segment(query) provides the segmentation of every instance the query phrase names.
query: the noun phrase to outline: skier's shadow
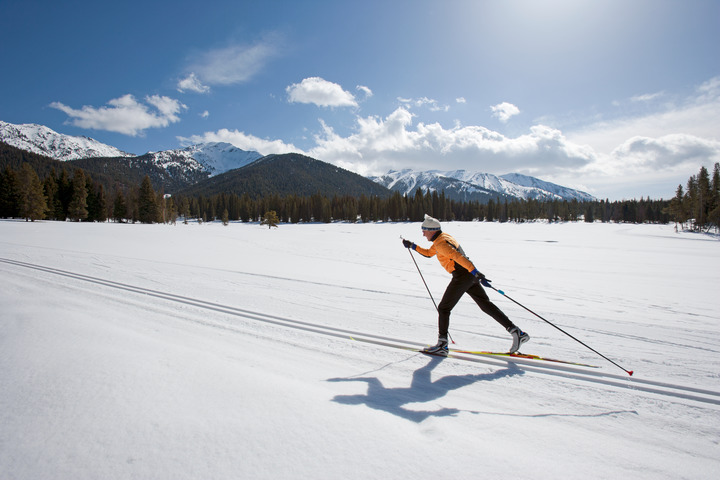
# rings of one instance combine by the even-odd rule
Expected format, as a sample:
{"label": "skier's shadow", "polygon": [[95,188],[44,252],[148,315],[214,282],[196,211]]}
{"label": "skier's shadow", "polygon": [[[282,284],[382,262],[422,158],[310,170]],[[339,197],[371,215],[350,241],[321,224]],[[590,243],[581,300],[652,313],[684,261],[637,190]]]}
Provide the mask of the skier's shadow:
{"label": "skier's shadow", "polygon": [[443,398],[449,392],[482,381],[491,381],[524,373],[522,369],[512,366],[489,374],[472,374],[447,376],[431,381],[431,371],[441,363],[443,359],[439,357],[431,357],[428,363],[414,372],[410,386],[398,388],[386,388],[377,377],[337,378],[327,379],[331,382],[366,382],[368,386],[367,394],[347,395],[338,395],[333,398],[334,402],[349,405],[357,405],[364,404],[371,408],[387,412],[414,422],[419,423],[430,417],[444,417],[458,414],[461,410],[453,408],[440,408],[436,410],[417,410],[406,408],[406,405],[415,403],[422,404]]}

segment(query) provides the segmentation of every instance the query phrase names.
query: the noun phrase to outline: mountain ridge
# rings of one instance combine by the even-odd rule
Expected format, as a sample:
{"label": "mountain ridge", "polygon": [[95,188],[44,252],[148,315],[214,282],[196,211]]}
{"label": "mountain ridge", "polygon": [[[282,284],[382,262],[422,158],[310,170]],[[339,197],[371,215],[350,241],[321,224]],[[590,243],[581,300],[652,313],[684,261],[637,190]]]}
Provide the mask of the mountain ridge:
{"label": "mountain ridge", "polygon": [[412,195],[418,188],[423,192],[444,191],[446,196],[451,199],[461,201],[478,201],[485,204],[489,200],[518,198],[528,200],[571,200],[588,201],[597,200],[593,196],[587,193],[521,174],[513,173],[498,176],[493,174],[460,170],[443,171],[439,170],[417,171],[410,169],[406,169],[398,171],[392,170],[384,175],[371,177],[373,181],[405,195]]}
{"label": "mountain ridge", "polygon": [[45,126],[34,124],[27,124],[15,125],[0,120],[0,140],[12,146],[34,153],[65,161],[96,157],[128,157],[136,156],[116,148],[102,143],[89,137],[80,137],[61,134]]}
{"label": "mountain ridge", "polygon": [[[0,120],[0,140],[16,148],[63,161],[68,161],[89,171],[112,176],[121,184],[137,183],[137,179],[149,175],[155,187],[172,193],[178,191],[193,191],[193,186],[237,169],[241,169],[263,159],[271,159],[273,155],[263,156],[260,152],[243,150],[229,143],[213,142],[191,145],[184,148],[134,155],[87,137],[78,137],[61,134],[41,125],[32,124],[14,125]],[[363,187],[357,186],[360,191],[373,191],[360,178],[370,180],[385,189],[412,196],[418,188],[424,193],[438,191],[455,201],[475,201],[486,203],[490,201],[519,199],[596,201],[590,194],[517,173],[498,175],[464,170],[438,170],[418,171],[406,169],[371,177],[353,177]],[[206,183],[203,188],[206,192],[210,185],[244,184],[248,190],[269,192],[271,183],[257,176],[255,172],[263,171],[265,175],[275,178],[277,186],[283,184],[278,178],[290,172],[281,170],[273,172],[256,166],[251,176],[264,185],[261,189],[253,187],[235,175],[230,183],[227,179]],[[333,189],[316,188],[324,182],[339,182],[334,176],[335,165],[297,153],[284,155],[296,155],[327,164],[330,168],[315,168],[313,162],[302,162],[305,167],[329,176],[311,182],[319,192]],[[294,175],[304,176],[306,172],[295,171]],[[306,190],[298,183],[300,191]],[[280,191],[288,192],[283,186]]]}
{"label": "mountain ridge", "polygon": [[386,197],[392,195],[390,190],[365,177],[325,162],[297,153],[268,155],[240,168],[234,169],[201,181],[180,191],[182,195],[246,193],[252,198],[274,195],[286,196],[290,195],[307,196],[318,194],[329,197],[338,196],[375,196]]}

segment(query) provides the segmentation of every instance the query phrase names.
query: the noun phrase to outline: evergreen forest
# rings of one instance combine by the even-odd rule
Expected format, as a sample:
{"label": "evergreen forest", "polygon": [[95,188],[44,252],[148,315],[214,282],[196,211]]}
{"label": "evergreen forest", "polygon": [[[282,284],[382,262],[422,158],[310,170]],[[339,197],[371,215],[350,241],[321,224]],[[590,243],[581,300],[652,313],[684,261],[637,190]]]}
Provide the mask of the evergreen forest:
{"label": "evergreen forest", "polygon": [[54,167],[42,168],[40,173],[26,161],[15,167],[7,164],[0,174],[0,218],[22,218],[28,221],[44,219],[59,221],[169,223],[193,220],[201,222],[224,221],[260,222],[268,212],[275,211],[279,222],[286,223],[343,221],[352,222],[422,221],[425,213],[444,221],[523,222],[541,220],[552,222],[583,222],[675,223],[677,228],[699,231],[717,230],[720,223],[720,164],[716,163],[712,174],[704,167],[689,179],[686,186],[679,185],[672,200],[635,199],[611,202],[607,200],[587,202],[560,200],[491,200],[487,203],[455,201],[447,198],[443,192],[423,192],[419,189],[412,195],[402,195],[397,192],[388,197],[337,195],[269,195],[253,198],[248,194],[184,195],[172,196],[154,188],[148,175],[137,185],[108,184],[104,179],[96,179],[77,166],[70,172],[63,166],[59,171]]}

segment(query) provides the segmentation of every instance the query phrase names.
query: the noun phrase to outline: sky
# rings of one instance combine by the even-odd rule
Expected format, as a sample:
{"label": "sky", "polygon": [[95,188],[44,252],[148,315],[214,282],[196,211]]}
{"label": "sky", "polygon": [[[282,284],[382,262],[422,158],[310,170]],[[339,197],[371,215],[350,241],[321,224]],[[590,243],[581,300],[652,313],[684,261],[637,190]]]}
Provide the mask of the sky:
{"label": "sky", "polygon": [[390,170],[465,170],[497,174],[517,172],[586,191],[601,199],[668,198],[704,165],[711,172],[720,155],[720,2],[713,0],[487,0],[242,1],[128,0],[123,2],[0,0],[0,56],[4,68],[0,80],[0,121],[42,124],[62,134],[87,136],[134,154],[180,148],[200,142],[221,141],[264,154],[299,152],[364,175],[383,174]]}

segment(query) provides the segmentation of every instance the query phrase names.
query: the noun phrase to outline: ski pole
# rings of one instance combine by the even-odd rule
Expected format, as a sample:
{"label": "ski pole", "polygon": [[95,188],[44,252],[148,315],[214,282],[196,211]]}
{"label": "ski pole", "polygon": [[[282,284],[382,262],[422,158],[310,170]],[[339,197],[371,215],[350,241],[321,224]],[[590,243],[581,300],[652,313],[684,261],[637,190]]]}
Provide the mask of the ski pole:
{"label": "ski pole", "polygon": [[607,357],[578,339],[564,330],[518,302],[512,298],[506,295],[504,291],[497,289],[491,285],[488,284],[489,287],[510,300],[547,323],[571,338],[603,358],[632,376],[634,372],[626,369]]}
{"label": "ski pole", "polygon": [[[410,248],[407,249],[419,273],[427,291],[437,311],[439,312],[437,305],[424,278],[420,269],[414,257]],[[400,236],[401,240],[406,240],[401,236]]]}

